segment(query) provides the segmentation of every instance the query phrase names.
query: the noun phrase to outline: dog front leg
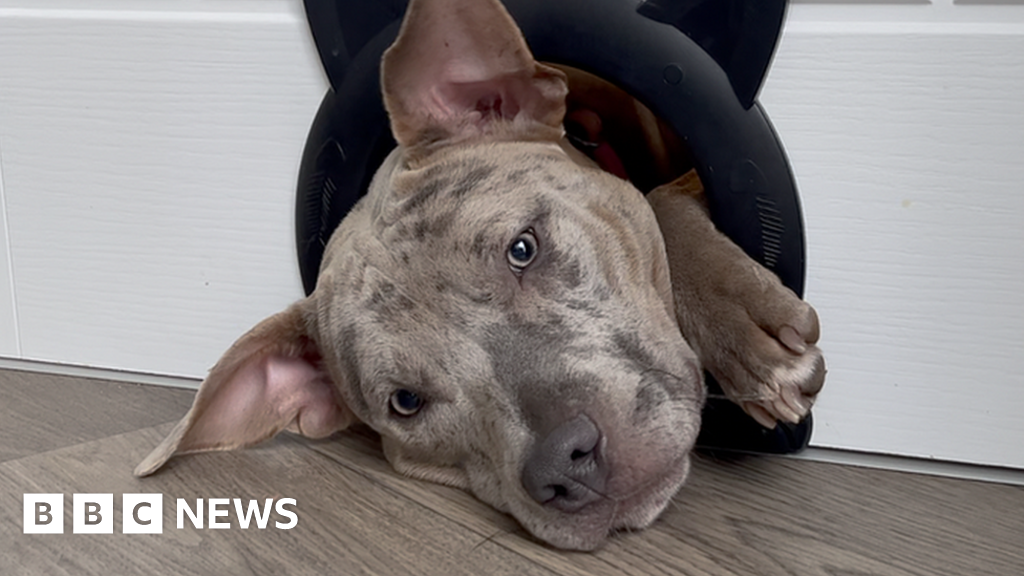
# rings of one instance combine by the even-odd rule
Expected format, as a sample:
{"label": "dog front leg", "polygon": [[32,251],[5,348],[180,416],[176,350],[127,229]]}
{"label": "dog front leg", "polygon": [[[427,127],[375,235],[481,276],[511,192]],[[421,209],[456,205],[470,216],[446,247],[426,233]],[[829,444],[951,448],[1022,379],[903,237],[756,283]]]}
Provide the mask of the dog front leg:
{"label": "dog front leg", "polygon": [[779,281],[775,275],[745,254],[738,246],[716,229],[710,218],[702,186],[695,172],[690,172],[652,191],[648,196],[665,240],[677,317],[682,332],[703,365],[719,382],[728,397],[764,426],[772,429],[778,419],[796,423],[806,415],[823,384],[826,370],[823,356],[816,344],[819,337],[819,322],[815,310]]}

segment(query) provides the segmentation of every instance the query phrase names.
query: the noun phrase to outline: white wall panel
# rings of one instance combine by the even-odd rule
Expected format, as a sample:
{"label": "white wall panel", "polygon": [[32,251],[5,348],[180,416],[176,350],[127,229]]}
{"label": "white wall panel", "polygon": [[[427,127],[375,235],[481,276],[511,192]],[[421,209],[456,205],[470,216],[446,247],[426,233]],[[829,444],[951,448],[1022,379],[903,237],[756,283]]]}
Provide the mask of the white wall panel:
{"label": "white wall panel", "polygon": [[784,141],[800,184],[809,248],[808,297],[820,311],[830,374],[818,411],[817,445],[1024,467],[1024,353],[1024,162],[1024,119],[1019,96],[1024,89],[1024,27],[1020,25],[971,26],[968,34],[957,25],[931,23],[891,28],[835,22],[793,21],[780,49],[762,99]]}
{"label": "white wall panel", "polygon": [[299,4],[278,2],[279,13],[223,12],[77,11],[41,10],[0,18],[0,131],[11,250],[17,287],[22,349],[24,358],[160,373],[202,375],[226,346],[257,320],[301,296],[294,259],[293,202],[298,163],[307,130],[325,87]]}
{"label": "white wall panel", "polygon": [[[295,175],[306,131],[325,88],[298,0],[0,0],[0,157],[22,356],[30,359],[199,377],[233,339],[257,320],[300,296],[292,227]],[[830,375],[816,413],[816,445],[1024,468],[1024,358],[1024,225],[1024,116],[1018,103],[1024,90],[1024,4],[931,2],[847,2],[806,0],[792,4],[787,29],[761,99],[785,143],[801,190],[809,248],[808,297],[821,311]],[[13,296],[4,292],[5,266],[0,266],[0,321]],[[13,355],[0,322],[0,355]]]}

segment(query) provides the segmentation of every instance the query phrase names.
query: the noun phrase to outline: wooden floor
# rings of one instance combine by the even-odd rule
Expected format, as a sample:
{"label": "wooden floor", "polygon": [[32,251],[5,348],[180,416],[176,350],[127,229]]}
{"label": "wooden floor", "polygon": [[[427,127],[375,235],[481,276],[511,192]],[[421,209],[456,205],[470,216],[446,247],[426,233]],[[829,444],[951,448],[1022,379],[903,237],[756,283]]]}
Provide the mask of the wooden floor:
{"label": "wooden floor", "polygon": [[[445,574],[565,574],[906,575],[1024,575],[1024,487],[964,481],[772,457],[750,457],[727,460],[698,457],[691,479],[664,516],[650,530],[617,536],[597,553],[566,553],[536,543],[511,520],[461,492],[400,477],[390,470],[373,435],[363,430],[318,443],[285,436],[255,450],[178,458],[165,471],[145,480],[132,478],[132,468],[164,435],[190,405],[191,391],[0,370],[0,574]],[[295,498],[298,523],[294,529],[240,529],[231,512],[231,529],[196,530],[186,518],[183,530],[176,527],[176,498]],[[71,534],[71,502],[73,493],[113,493],[116,513],[113,535]],[[160,535],[121,534],[121,495],[125,493],[164,493],[164,530]],[[64,535],[23,535],[23,493],[64,493],[65,531]]]}

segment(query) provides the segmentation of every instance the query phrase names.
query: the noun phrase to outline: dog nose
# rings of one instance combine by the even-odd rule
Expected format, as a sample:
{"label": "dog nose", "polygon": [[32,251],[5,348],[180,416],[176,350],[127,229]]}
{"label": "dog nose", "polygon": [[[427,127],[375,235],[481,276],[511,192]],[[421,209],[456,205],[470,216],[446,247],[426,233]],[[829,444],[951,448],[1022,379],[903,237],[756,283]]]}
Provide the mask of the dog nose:
{"label": "dog nose", "polygon": [[567,512],[578,510],[602,497],[608,475],[608,468],[602,452],[602,435],[594,421],[583,413],[562,424],[535,445],[525,464],[522,475],[522,483],[528,494],[537,502]]}

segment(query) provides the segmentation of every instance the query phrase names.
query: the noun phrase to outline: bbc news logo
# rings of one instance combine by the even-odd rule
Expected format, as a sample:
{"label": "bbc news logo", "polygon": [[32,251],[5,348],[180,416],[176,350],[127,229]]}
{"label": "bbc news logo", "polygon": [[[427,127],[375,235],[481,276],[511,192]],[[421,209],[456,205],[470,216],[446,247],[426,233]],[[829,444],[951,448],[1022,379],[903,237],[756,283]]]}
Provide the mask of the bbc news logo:
{"label": "bbc news logo", "polygon": [[[206,500],[198,498],[193,508],[186,499],[178,498],[176,502],[176,528],[183,529],[187,521],[197,529],[226,529],[231,528],[230,515],[233,507],[239,528],[247,529],[252,525],[265,530],[271,523],[272,511],[278,518],[271,524],[278,529],[292,529],[298,524],[298,516],[292,508],[298,504],[294,498],[265,499],[261,508],[259,500],[249,500],[245,506],[240,498],[210,498]],[[114,527],[114,494],[79,494],[72,496],[72,533],[77,534],[112,534]],[[121,500],[122,534],[163,534],[163,494],[123,494]],[[64,493],[36,493],[24,495],[24,516],[23,533],[28,534],[64,534]]]}

